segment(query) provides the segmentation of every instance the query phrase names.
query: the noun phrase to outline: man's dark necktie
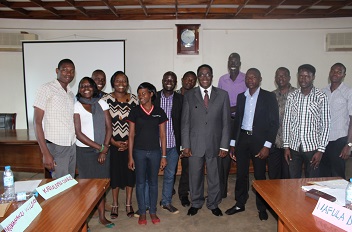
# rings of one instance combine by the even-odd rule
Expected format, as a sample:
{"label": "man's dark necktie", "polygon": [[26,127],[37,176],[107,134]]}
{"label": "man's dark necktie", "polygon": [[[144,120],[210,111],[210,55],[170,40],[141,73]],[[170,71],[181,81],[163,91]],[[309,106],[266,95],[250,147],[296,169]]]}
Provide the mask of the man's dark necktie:
{"label": "man's dark necktie", "polygon": [[204,96],[204,104],[206,108],[208,108],[209,100],[208,90],[204,90],[205,95]]}

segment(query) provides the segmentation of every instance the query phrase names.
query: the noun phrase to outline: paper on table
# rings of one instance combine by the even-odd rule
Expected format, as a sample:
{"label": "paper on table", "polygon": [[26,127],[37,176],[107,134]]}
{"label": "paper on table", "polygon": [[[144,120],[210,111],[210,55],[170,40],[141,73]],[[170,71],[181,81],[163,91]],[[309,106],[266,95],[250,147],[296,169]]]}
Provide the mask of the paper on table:
{"label": "paper on table", "polygon": [[336,179],[338,180],[318,181],[308,182],[308,183],[313,185],[303,186],[302,187],[303,190],[307,191],[314,188],[330,195],[334,196],[336,199],[335,203],[342,206],[345,206],[345,190],[347,186],[348,183],[349,182],[343,179]]}
{"label": "paper on table", "polygon": [[336,180],[323,181],[319,181],[309,182],[309,183],[318,185],[326,187],[333,189],[346,189],[348,183],[349,182],[343,179],[338,179]]}
{"label": "paper on table", "polygon": [[326,193],[335,197],[337,201],[333,202],[341,206],[345,206],[345,190],[343,189],[334,189],[324,188],[326,189],[322,189],[319,191]]}
{"label": "paper on table", "polygon": [[5,214],[8,208],[10,207],[11,203],[3,203],[5,204],[0,204],[0,217],[4,217]]}
{"label": "paper on table", "polygon": [[21,192],[34,192],[37,187],[38,187],[41,182],[41,180],[29,180],[27,181],[16,181],[15,184],[15,191],[16,193]]}
{"label": "paper on table", "polygon": [[302,188],[304,191],[308,191],[312,189],[320,190],[324,189],[328,189],[328,187],[317,185],[308,185],[306,186],[302,186]]}

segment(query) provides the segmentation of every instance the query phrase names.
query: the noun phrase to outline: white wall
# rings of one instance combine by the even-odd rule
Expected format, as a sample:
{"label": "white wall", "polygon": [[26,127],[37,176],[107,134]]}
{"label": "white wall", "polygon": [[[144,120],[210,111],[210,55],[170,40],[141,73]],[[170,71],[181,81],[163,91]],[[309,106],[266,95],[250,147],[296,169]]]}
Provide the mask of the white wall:
{"label": "white wall", "polygon": [[[242,66],[241,70],[245,72],[248,68],[255,67],[261,71],[263,78],[262,87],[269,90],[274,90],[274,73],[278,66],[286,66],[291,70],[292,84],[297,87],[296,78],[297,67],[304,63],[309,63],[315,66],[317,70],[315,85],[320,88],[328,84],[328,73],[331,65],[337,62],[344,63],[347,68],[346,82],[352,87],[352,81],[349,74],[352,69],[352,52],[325,52],[325,37],[327,33],[344,32],[352,32],[352,18],[339,18],[335,19],[307,19],[285,20],[197,20],[131,21],[73,21],[0,19],[0,32],[17,33],[24,31],[37,34],[40,40],[126,39],[126,74],[129,76],[133,94],[138,84],[144,81],[149,81],[161,89],[161,80],[163,73],[170,70],[175,72],[178,76],[180,88],[180,79],[185,72],[189,70],[195,71],[199,65],[206,63],[212,66],[214,70],[214,85],[217,85],[219,76],[227,72],[227,57],[232,52],[238,52],[241,56]],[[24,97],[22,53],[18,52],[0,52],[0,66],[2,83],[0,87],[0,112],[18,112],[17,129],[26,128],[26,118]],[[200,24],[200,50],[199,55],[176,55],[176,24],[184,24],[182,23]],[[55,76],[55,64],[53,68],[53,79]],[[109,80],[112,73],[106,73]],[[95,55],[90,54],[88,50],[86,55]],[[63,57],[58,57],[58,62]]]}

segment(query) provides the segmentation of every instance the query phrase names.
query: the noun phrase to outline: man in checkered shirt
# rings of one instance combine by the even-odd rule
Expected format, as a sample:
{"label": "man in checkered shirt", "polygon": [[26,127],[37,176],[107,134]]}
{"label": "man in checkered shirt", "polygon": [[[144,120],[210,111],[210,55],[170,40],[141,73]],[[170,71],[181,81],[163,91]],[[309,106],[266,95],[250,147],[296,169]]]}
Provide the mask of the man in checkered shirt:
{"label": "man in checkered shirt", "polygon": [[70,88],[69,84],[73,79],[75,75],[75,67],[73,62],[68,59],[62,59],[59,63],[56,69],[57,79],[54,80],[43,85],[38,89],[35,100],[33,105],[34,109],[34,127],[37,140],[43,155],[43,161],[44,167],[48,169],[54,179],[70,174],[73,178],[75,174],[76,158],[76,151],[75,142],[76,140],[73,120],[74,108],[74,95]]}
{"label": "man in checkered shirt", "polygon": [[311,64],[303,64],[298,69],[298,81],[300,88],[289,94],[287,99],[283,123],[283,143],[285,158],[288,164],[291,178],[301,178],[302,174],[302,165],[304,164],[306,178],[320,177],[319,165],[323,154],[328,143],[330,124],[330,114],[328,100],[326,94],[315,88],[313,84],[316,70]]}

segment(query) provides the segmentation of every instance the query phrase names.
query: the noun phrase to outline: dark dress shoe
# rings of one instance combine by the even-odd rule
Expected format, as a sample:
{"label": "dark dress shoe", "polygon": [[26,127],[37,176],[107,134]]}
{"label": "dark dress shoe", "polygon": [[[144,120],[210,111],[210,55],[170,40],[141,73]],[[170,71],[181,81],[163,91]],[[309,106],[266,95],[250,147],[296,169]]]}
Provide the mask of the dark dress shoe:
{"label": "dark dress shoe", "polygon": [[214,215],[217,216],[223,216],[222,211],[218,208],[213,209],[211,210]]}
{"label": "dark dress shoe", "polygon": [[236,205],[233,206],[233,207],[225,211],[225,212],[227,215],[231,215],[241,212],[245,211],[245,207],[241,208]]}
{"label": "dark dress shoe", "polygon": [[194,207],[190,207],[190,209],[188,211],[187,215],[192,216],[196,215],[199,209]]}
{"label": "dark dress shoe", "polygon": [[190,206],[190,202],[187,196],[183,196],[182,198],[181,196],[180,202],[181,200],[181,204],[183,207]]}
{"label": "dark dress shoe", "polygon": [[266,211],[267,210],[262,210],[264,211],[259,211],[259,218],[262,222],[263,221],[268,219],[268,215]]}

